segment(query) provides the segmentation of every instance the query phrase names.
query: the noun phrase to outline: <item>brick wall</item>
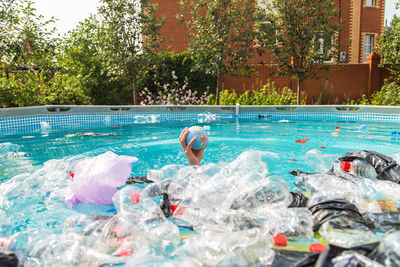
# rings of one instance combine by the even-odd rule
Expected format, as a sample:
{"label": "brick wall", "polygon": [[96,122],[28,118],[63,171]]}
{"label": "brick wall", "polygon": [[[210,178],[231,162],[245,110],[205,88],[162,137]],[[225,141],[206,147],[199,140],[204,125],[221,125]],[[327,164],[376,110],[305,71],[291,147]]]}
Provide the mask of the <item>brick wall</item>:
{"label": "brick wall", "polygon": [[[327,95],[330,100],[329,104],[341,104],[347,99],[359,99],[364,95],[372,94],[380,89],[384,81],[389,75],[388,71],[384,68],[378,67],[379,60],[372,63],[375,64],[338,64],[332,65],[328,71],[321,71],[319,74],[320,79],[316,80],[307,80],[303,82],[303,92],[307,95],[307,104],[315,103],[323,93]],[[234,90],[241,93],[247,90],[252,90],[261,88],[263,84],[269,81],[274,82],[278,88],[287,87],[295,91],[297,90],[297,82],[292,80],[287,76],[271,76],[273,68],[265,66],[253,66],[259,76],[245,77],[237,77],[229,75],[221,75],[221,82],[224,89]]]}

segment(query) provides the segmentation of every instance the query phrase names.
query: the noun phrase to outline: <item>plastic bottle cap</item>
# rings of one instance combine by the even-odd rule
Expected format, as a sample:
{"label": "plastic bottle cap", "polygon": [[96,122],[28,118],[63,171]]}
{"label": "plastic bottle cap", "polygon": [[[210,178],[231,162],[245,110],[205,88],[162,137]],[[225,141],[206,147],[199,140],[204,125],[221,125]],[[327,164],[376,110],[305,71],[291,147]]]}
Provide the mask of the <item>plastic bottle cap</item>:
{"label": "plastic bottle cap", "polygon": [[336,131],[339,131],[340,129],[340,127],[336,127]]}
{"label": "plastic bottle cap", "polygon": [[323,252],[326,248],[327,247],[322,244],[318,243],[312,243],[311,245],[310,243],[309,250],[310,252],[317,253]]}
{"label": "plastic bottle cap", "polygon": [[174,215],[182,215],[185,209],[184,207],[180,207],[177,205],[171,205],[171,209]]}
{"label": "plastic bottle cap", "polygon": [[138,192],[134,192],[132,193],[131,193],[129,197],[131,201],[132,204],[138,204],[140,201],[140,193]]}
{"label": "plastic bottle cap", "polygon": [[343,170],[348,172],[350,169],[351,163],[347,161],[342,161],[341,164],[341,169],[343,169]]}
{"label": "plastic bottle cap", "polygon": [[274,245],[275,246],[286,247],[287,245],[287,237],[285,235],[279,234],[273,237]]}
{"label": "plastic bottle cap", "polygon": [[130,248],[126,248],[121,250],[120,251],[118,254],[118,256],[128,256],[132,254],[133,253],[133,249],[129,247]]}
{"label": "plastic bottle cap", "polygon": [[71,172],[68,174],[73,178],[74,178],[74,174],[75,173]]}
{"label": "plastic bottle cap", "polygon": [[320,148],[326,148],[326,146],[320,146]]}

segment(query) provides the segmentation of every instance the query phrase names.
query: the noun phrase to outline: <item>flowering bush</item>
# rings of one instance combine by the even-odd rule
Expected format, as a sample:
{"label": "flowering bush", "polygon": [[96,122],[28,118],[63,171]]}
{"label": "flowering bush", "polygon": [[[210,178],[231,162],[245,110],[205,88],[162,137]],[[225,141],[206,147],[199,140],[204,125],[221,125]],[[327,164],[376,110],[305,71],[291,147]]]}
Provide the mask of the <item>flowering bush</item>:
{"label": "flowering bush", "polygon": [[[181,87],[176,74],[174,70],[171,73],[172,79],[172,83],[166,83],[162,85],[158,82],[154,80],[154,84],[158,89],[156,93],[152,93],[146,86],[140,94],[141,100],[141,105],[205,105],[210,97],[206,92],[201,95],[197,95],[197,91],[193,91],[188,88],[188,79],[185,75],[184,83]],[[206,91],[208,91],[208,87]]]}

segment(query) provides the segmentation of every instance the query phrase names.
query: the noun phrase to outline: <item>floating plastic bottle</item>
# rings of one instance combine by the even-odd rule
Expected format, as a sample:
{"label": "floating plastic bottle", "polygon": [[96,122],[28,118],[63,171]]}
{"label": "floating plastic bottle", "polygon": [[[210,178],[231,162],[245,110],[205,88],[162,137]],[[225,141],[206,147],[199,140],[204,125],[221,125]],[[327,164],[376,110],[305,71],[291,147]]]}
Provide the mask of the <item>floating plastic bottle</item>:
{"label": "floating plastic bottle", "polygon": [[340,166],[342,170],[351,174],[357,177],[367,178],[369,179],[376,180],[376,175],[377,175],[374,167],[363,160],[360,159],[356,159],[352,161],[342,161],[340,162],[341,166]]}
{"label": "floating plastic bottle", "polygon": [[147,179],[156,182],[166,179],[172,179],[178,172],[178,171],[187,166],[180,164],[171,164],[165,166],[160,169],[154,169],[148,170],[147,175]]}
{"label": "floating plastic bottle", "polygon": [[377,241],[375,234],[363,224],[354,221],[350,218],[344,217],[339,217],[330,220],[326,222],[320,227],[319,232],[323,237],[331,243],[337,245],[347,247],[351,247],[373,242]]}
{"label": "floating plastic bottle", "polygon": [[308,151],[305,155],[305,161],[309,167],[316,171],[317,172],[322,173],[326,173],[332,165],[334,161],[338,158],[339,155],[329,154],[323,154],[320,150],[316,149],[313,149]]}
{"label": "floating plastic bottle", "polygon": [[262,229],[257,229],[256,228],[247,230],[230,232],[231,231],[209,231],[205,232],[201,235],[195,236],[185,241],[185,243],[175,251],[174,256],[180,258],[191,257],[197,259],[205,265],[210,266],[246,266],[261,265],[269,266],[272,264],[275,254],[272,248],[273,243],[270,235]]}
{"label": "floating plastic bottle", "polygon": [[288,207],[290,200],[289,187],[284,181],[282,177],[277,178],[269,177],[268,178],[249,184],[249,186],[245,187],[242,191],[234,200],[231,207],[235,209],[242,208],[248,209],[266,205],[269,207]]}

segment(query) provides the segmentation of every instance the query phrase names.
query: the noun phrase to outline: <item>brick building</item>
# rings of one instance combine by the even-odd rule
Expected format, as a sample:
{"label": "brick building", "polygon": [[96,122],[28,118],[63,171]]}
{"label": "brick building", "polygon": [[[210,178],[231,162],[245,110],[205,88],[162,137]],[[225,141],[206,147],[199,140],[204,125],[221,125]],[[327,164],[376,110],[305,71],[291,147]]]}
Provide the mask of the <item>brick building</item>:
{"label": "brick building", "polygon": [[[335,0],[339,15],[343,23],[341,32],[338,38],[340,55],[338,59],[333,61],[335,65],[333,69],[338,69],[340,65],[347,68],[343,75],[348,74],[351,78],[343,77],[342,81],[346,79],[346,87],[356,88],[357,93],[348,92],[348,96],[355,98],[364,93],[368,94],[380,88],[365,88],[368,81],[356,84],[352,84],[354,80],[364,80],[360,77],[368,77],[368,74],[361,74],[362,70],[368,71],[368,67],[366,58],[373,50],[376,45],[377,37],[383,34],[384,28],[384,22],[385,0]],[[158,2],[160,13],[165,15],[165,23],[161,31],[161,34],[165,40],[164,46],[170,51],[177,53],[184,51],[188,48],[188,40],[186,36],[184,26],[178,24],[176,14],[180,13],[179,0],[153,0]],[[241,91],[254,88],[255,84],[269,80],[273,80],[280,86],[287,86],[293,89],[293,84],[288,77],[280,77],[270,78],[267,74],[269,69],[259,68],[258,70],[260,74],[257,78],[239,78],[224,76],[224,80],[225,88]],[[334,87],[335,91],[343,91],[337,86],[344,86],[343,83],[326,85],[326,82],[308,82],[308,88],[305,88],[308,95],[314,100],[321,90],[322,86]],[[379,76],[379,87],[383,78]],[[339,100],[343,100],[343,97],[339,96]],[[366,66],[357,66],[357,64],[361,64]],[[268,58],[268,54],[262,57]],[[355,76],[359,75],[360,79]]]}

